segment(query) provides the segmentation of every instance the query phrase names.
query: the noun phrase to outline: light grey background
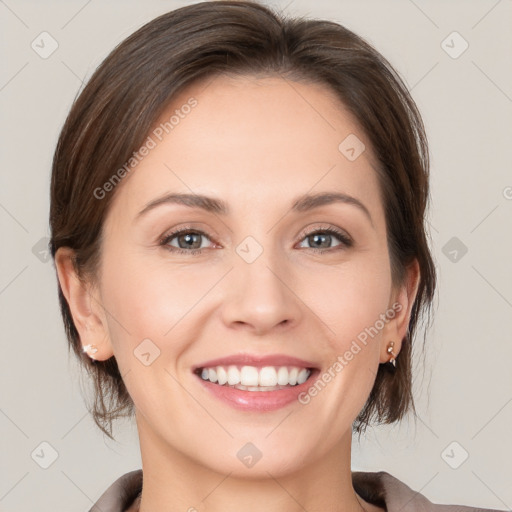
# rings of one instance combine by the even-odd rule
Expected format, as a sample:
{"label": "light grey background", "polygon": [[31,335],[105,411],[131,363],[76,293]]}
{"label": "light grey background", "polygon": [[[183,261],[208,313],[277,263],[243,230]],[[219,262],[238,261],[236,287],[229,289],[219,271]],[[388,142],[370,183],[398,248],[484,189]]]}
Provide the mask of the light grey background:
{"label": "light grey background", "polygon": [[[354,443],[353,470],[386,470],[435,502],[512,509],[512,269],[512,68],[512,0],[452,1],[341,1],[283,0],[268,3],[292,15],[304,14],[340,22],[369,40],[388,58],[406,80],[423,115],[431,145],[432,163],[432,244],[439,273],[438,303],[434,326],[428,337],[426,366],[417,365],[415,387],[420,421],[370,430],[360,445]],[[68,353],[57,301],[56,280],[52,263],[37,249],[41,239],[48,236],[49,182],[51,159],[59,129],[82,83],[116,44],[153,17],[192,1],[54,1],[0,0],[2,63],[0,70],[1,142],[0,220],[2,232],[0,289],[1,333],[1,387],[0,412],[1,446],[0,511],[86,511],[116,477],[140,465],[135,427],[123,423],[117,430],[117,442],[105,440],[86,413],[81,394],[79,371]],[[50,50],[51,39],[40,40],[45,30],[58,42],[58,49],[44,60],[30,45],[34,40],[40,52]],[[39,466],[51,462],[52,450],[59,456],[46,470]],[[465,41],[470,45],[459,57]],[[461,465],[465,450],[470,456]]]}

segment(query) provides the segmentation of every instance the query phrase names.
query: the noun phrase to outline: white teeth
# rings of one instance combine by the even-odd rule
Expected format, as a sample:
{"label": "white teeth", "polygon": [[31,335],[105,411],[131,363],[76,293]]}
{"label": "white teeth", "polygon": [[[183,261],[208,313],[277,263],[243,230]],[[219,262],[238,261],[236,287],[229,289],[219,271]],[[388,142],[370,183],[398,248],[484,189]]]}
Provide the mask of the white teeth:
{"label": "white teeth", "polygon": [[302,368],[300,371],[297,378],[297,382],[299,385],[305,382],[309,376],[309,372],[310,373],[307,369]]}
{"label": "white teeth", "polygon": [[308,379],[311,374],[311,370],[304,368],[283,366],[279,367],[268,366],[262,367],[245,366],[239,367],[235,365],[231,365],[226,368],[222,366],[218,366],[214,368],[203,368],[201,372],[201,378],[220,385],[227,385],[251,391],[261,391],[282,389],[283,386],[293,386],[302,384]]}
{"label": "white teeth", "polygon": [[289,373],[289,383],[290,385],[294,385],[297,383],[297,379],[299,371],[299,370],[300,369],[293,367]]}
{"label": "white teeth", "polygon": [[216,371],[217,373],[218,384],[220,385],[224,385],[228,380],[228,376],[226,370],[222,367],[217,367]]}
{"label": "white teeth", "polygon": [[235,366],[229,366],[227,373],[228,379],[228,381],[227,381],[229,385],[235,385],[240,383],[240,373],[237,367]]}
{"label": "white teeth", "polygon": [[266,387],[276,386],[277,382],[277,373],[274,367],[264,367],[260,370],[259,377],[259,386],[268,386]]}
{"label": "white teeth", "polygon": [[285,367],[280,367],[277,373],[277,383],[280,385],[286,385],[289,383],[288,380],[288,369]]}
{"label": "white teeth", "polygon": [[208,377],[211,382],[217,382],[217,374],[215,369],[211,368],[209,369],[208,370]]}
{"label": "white teeth", "polygon": [[258,369],[255,367],[247,366],[243,366],[240,373],[241,377],[240,379],[240,383],[245,386],[258,386],[259,379],[258,378]]}

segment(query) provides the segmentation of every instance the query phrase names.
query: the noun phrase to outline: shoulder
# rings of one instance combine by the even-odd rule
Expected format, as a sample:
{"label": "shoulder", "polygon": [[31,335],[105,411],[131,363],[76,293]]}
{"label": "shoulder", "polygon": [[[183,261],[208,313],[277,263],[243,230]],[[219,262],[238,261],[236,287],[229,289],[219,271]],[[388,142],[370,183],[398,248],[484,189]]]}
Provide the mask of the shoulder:
{"label": "shoulder", "polygon": [[[354,471],[352,475],[353,486],[358,495],[369,503],[383,507],[389,512],[504,512],[498,509],[477,508],[468,506],[448,504],[437,504],[433,503],[423,495],[412,489],[406,484],[386,471],[372,472]],[[125,512],[133,503],[142,488],[142,470],[135,470],[121,476],[104,492],[89,512]]]}
{"label": "shoulder", "polygon": [[496,509],[491,509],[477,508],[468,506],[451,504],[437,504],[433,503],[422,494],[412,489],[406,484],[386,471],[372,472],[354,471],[352,475],[354,489],[361,497],[370,503],[378,505],[386,508],[388,512],[494,512],[503,512]]}
{"label": "shoulder", "polygon": [[112,483],[88,512],[125,512],[132,504],[142,488],[142,470],[138,470],[132,471],[123,475]]}

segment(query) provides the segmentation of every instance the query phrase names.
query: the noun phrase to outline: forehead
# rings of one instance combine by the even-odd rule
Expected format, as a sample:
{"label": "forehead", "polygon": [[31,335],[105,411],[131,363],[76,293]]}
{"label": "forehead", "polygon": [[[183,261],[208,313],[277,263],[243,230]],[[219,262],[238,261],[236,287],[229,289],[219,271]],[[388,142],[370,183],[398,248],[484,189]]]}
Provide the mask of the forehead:
{"label": "forehead", "polygon": [[[369,142],[354,117],[327,86],[321,84],[291,81],[282,77],[237,77],[221,75],[209,80],[195,83],[176,96],[148,134],[152,147],[140,161],[121,188],[127,189],[119,195],[134,208],[169,190],[187,193],[193,192],[242,199],[261,206],[288,196],[296,196],[309,191],[315,192],[333,189],[358,196],[362,200],[375,202],[378,191],[374,161]],[[354,160],[344,153],[347,139],[353,145],[359,143],[358,152],[365,145],[363,153]]]}

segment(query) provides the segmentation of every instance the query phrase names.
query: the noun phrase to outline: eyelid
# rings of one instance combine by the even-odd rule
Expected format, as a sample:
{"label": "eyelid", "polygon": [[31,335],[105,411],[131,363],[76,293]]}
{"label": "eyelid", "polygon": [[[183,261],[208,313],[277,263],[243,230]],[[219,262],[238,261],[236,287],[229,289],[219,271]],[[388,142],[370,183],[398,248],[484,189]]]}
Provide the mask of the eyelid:
{"label": "eyelid", "polygon": [[189,225],[185,225],[171,230],[164,233],[158,240],[159,245],[170,247],[172,247],[171,252],[174,251],[190,253],[194,253],[202,251],[205,248],[193,249],[189,249],[189,250],[167,245],[170,240],[182,234],[191,232],[203,236],[215,245],[218,245],[212,239],[210,235],[203,230]]}
{"label": "eyelid", "polygon": [[214,238],[218,238],[217,232],[210,226],[204,229],[198,226],[203,223],[193,221],[191,222],[182,224],[178,224],[178,225],[165,231],[158,239],[160,241],[171,236],[175,236],[180,234],[184,232],[190,232],[199,233],[211,240]]}
{"label": "eyelid", "polygon": [[[159,245],[166,247],[169,251],[173,252],[195,254],[201,253],[205,248],[191,249],[184,249],[172,246],[168,246],[169,241],[182,234],[191,232],[203,236],[219,248],[219,244],[213,241],[211,236],[203,230],[190,225],[186,225],[167,232],[159,238]],[[302,230],[298,236],[298,244],[309,236],[318,233],[327,233],[339,238],[340,244],[348,248],[353,246],[354,242],[353,238],[344,230],[327,224],[318,226],[312,228],[308,226]],[[318,249],[311,247],[305,247],[315,252],[333,252],[335,248]]]}
{"label": "eyelid", "polygon": [[354,240],[349,234],[349,233],[342,229],[329,224],[324,224],[313,228],[309,227],[304,228],[299,234],[299,242],[303,240],[306,237],[318,233],[326,232],[332,234],[341,238],[342,242],[349,246],[354,245]]}

